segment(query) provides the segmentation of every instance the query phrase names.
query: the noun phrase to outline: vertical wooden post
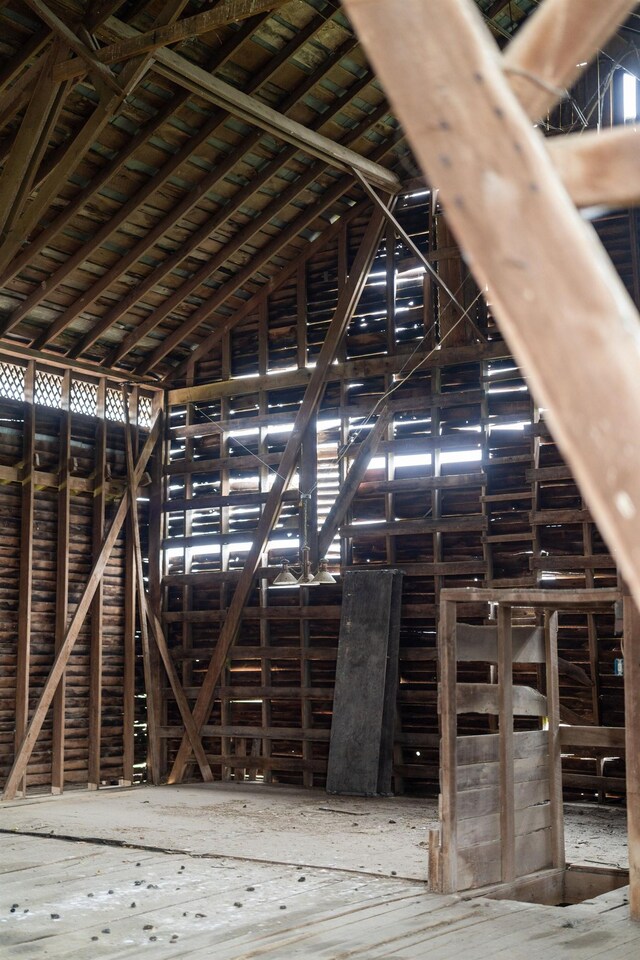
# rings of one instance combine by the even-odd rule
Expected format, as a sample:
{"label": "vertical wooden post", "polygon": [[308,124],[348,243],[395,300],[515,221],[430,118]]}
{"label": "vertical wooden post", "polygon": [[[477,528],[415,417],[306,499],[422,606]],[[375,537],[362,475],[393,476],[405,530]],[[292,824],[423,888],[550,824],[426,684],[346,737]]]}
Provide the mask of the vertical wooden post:
{"label": "vertical wooden post", "polygon": [[[102,692],[102,633],[103,611],[103,582],[101,577],[91,608],[90,675],[89,704],[89,733],[88,788],[96,791],[100,785],[101,734]],[[107,439],[106,416],[106,381],[102,378],[98,387],[97,412],[98,421],[95,437],[92,545],[93,562],[95,563],[100,552],[104,536],[106,497],[106,461]]]}
{"label": "vertical wooden post", "polygon": [[[123,671],[123,763],[122,786],[128,786],[133,784],[135,756],[135,671],[136,649],[136,568],[134,549],[133,511],[130,511],[127,519],[125,539],[124,600]],[[132,406],[133,412],[132,423],[134,455],[137,455],[138,425],[138,411],[139,393],[137,387],[132,394],[133,401]]]}
{"label": "vertical wooden post", "polygon": [[504,883],[514,879],[516,875],[515,852],[515,815],[513,685],[512,616],[512,609],[499,603],[497,618],[498,660],[500,794],[501,879]]}
{"label": "vertical wooden post", "polygon": [[[69,562],[70,491],[71,421],[70,403],[71,375],[69,370],[64,374],[62,386],[62,409],[60,415],[59,458],[57,510],[56,580],[56,603],[54,648],[57,655],[66,634],[68,612]],[[65,690],[66,674],[63,674],[53,701],[52,755],[51,789],[53,794],[63,793],[64,785],[65,709]]]}
{"label": "vertical wooden post", "polygon": [[440,674],[439,683],[439,700],[441,739],[440,762],[440,815],[442,831],[440,864],[441,868],[441,888],[439,892],[450,893],[457,891],[457,667],[456,626],[457,610],[455,602],[441,601],[438,641]]}
{"label": "vertical wooden post", "polygon": [[625,703],[627,802],[629,877],[629,899],[630,915],[633,920],[640,921],[640,611],[625,587],[626,594],[624,598],[624,681]]}
{"label": "vertical wooden post", "polygon": [[[157,415],[161,421],[161,430],[150,464],[151,482],[149,489],[148,526],[148,582],[149,604],[154,615],[160,618],[163,604],[162,576],[164,571],[162,540],[164,532],[164,521],[163,506],[165,495],[164,465],[168,439],[168,418],[164,416],[164,395],[156,392],[153,399],[152,419]],[[160,737],[159,728],[166,720],[166,698],[163,702],[160,697],[161,686],[163,682],[162,668],[156,645],[151,645],[150,657],[151,682],[156,698],[155,720],[158,726],[158,731],[155,737],[157,760],[157,776],[163,780],[167,770],[166,747],[166,740]]]}
{"label": "vertical wooden post", "polygon": [[549,730],[549,770],[551,819],[552,865],[557,868],[564,868],[565,864],[563,797],[560,733],[560,705],[558,663],[558,613],[545,611],[544,630],[545,636],[546,685],[547,707]]}
{"label": "vertical wooden post", "polygon": [[[15,736],[15,748],[17,753],[27,730],[29,714],[31,628],[32,622],[32,591],[33,539],[35,504],[34,470],[35,466],[35,365],[32,360],[27,367],[25,375],[25,412],[22,471],[20,557],[18,612],[18,640],[16,673]],[[24,795],[26,791],[26,770],[17,789]]]}

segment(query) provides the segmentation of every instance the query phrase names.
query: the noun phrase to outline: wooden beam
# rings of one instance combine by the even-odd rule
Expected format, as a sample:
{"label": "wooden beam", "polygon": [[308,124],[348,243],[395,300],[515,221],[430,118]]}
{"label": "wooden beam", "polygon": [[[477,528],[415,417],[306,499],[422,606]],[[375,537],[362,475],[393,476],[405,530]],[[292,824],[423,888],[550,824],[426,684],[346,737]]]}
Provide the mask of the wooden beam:
{"label": "wooden beam", "polygon": [[[102,714],[102,677],[104,596],[102,578],[96,588],[90,611],[89,696],[88,719],[88,789],[98,790],[100,785]],[[100,380],[97,391],[97,420],[95,430],[92,510],[92,556],[94,565],[100,554],[104,538],[106,502],[107,433],[106,414],[106,380]]]}
{"label": "wooden beam", "polygon": [[[165,46],[203,35],[231,23],[250,18],[258,14],[276,9],[283,4],[286,0],[224,0],[212,10],[207,10],[166,26],[147,31],[129,39],[116,42],[95,52],[95,59],[102,64],[112,64],[144,54]],[[59,80],[75,78],[83,75],[87,68],[75,60],[69,60],[58,65],[54,72],[54,79]]]}
{"label": "wooden beam", "polygon": [[[78,36],[41,0],[25,0],[26,4],[39,16],[41,20],[61,38],[86,64],[90,72],[103,84],[119,97],[122,92],[120,85],[110,70],[96,59],[94,54]],[[62,82],[68,78],[61,78],[55,82]]]}
{"label": "wooden beam", "polygon": [[558,612],[545,611],[544,619],[546,675],[546,692],[548,708],[549,748],[549,780],[551,815],[552,861],[552,867],[563,868],[566,866],[564,829],[562,762],[561,731],[560,725],[561,715],[559,679],[558,638]]}
{"label": "wooden beam", "polygon": [[554,137],[546,141],[551,159],[574,203],[580,207],[626,207],[640,204],[640,132],[636,126],[618,127],[598,132],[593,131],[580,134]]}
{"label": "wooden beam", "polygon": [[499,718],[499,768],[500,814],[501,874],[501,882],[509,882],[516,877],[515,845],[514,722],[513,653],[512,620],[512,609],[502,603],[498,605],[497,618],[498,688]]}
{"label": "wooden beam", "polygon": [[[309,129],[221,80],[171,50],[162,49],[156,52],[155,69],[180,87],[185,86],[206,100],[222,106],[233,115],[261,128],[335,168],[348,172],[355,168],[372,184],[393,195],[400,190],[399,178],[387,169]],[[132,27],[111,17],[105,25],[112,34],[122,39],[128,39],[139,35]]]}
{"label": "wooden beam", "polygon": [[51,39],[51,31],[45,27],[35,32],[4,65],[0,73],[0,94],[4,103],[7,94],[19,81],[24,71],[28,73],[28,69],[32,63]]}
{"label": "wooden beam", "polygon": [[[128,140],[126,144],[111,161],[103,165],[84,189],[77,192],[74,196],[43,230],[34,237],[28,247],[16,255],[9,267],[0,274],[0,286],[4,286],[26,266],[33,260],[34,256],[47,246],[51,241],[90,200],[92,196],[114,177],[127,161],[180,107],[186,103],[191,95],[189,91],[179,92]],[[223,65],[237,46],[245,38],[245,31],[240,30],[235,33],[233,38],[216,51],[216,65]],[[52,165],[57,166],[56,158],[63,162],[64,158],[59,158],[58,151],[53,151],[51,158]]]}
{"label": "wooden beam", "polygon": [[[191,157],[193,151],[217,130],[228,115],[219,109],[210,116],[195,135],[162,166],[97,232],[88,243],[82,246],[29,295],[0,328],[6,332],[13,327],[37,305],[116,230]],[[85,311],[121,276],[199,203],[204,195],[228,174],[237,163],[237,153],[233,151],[199,182],[197,190],[189,191],[178,204],[163,217],[80,297],[62,313],[36,341],[36,346],[41,347],[55,338],[81,313]],[[251,183],[240,189],[233,199],[233,204],[221,206],[217,214],[196,230],[178,250],[138,283],[134,292],[118,300],[117,304],[92,324],[90,330],[72,350],[69,356],[76,357],[86,350],[111,326],[136,304],[202,242],[207,239],[229,219],[231,207],[236,208],[250,199],[296,151],[292,148],[277,156]],[[288,58],[294,50],[294,42],[290,41],[269,63],[269,71],[260,71],[249,84],[248,92],[259,88]],[[264,133],[257,130],[242,142],[243,152],[250,151],[258,144]],[[306,81],[282,104],[285,110],[300,98],[310,83]],[[315,17],[302,34],[312,35],[318,27]],[[39,235],[34,242],[40,246],[41,239]],[[10,269],[15,276],[15,263]],[[171,106],[176,109],[175,99]]]}
{"label": "wooden beam", "polygon": [[[27,729],[29,713],[33,576],[33,544],[35,505],[35,486],[34,479],[35,457],[35,364],[30,363],[25,374],[25,416],[22,459],[19,576],[16,675],[15,722],[15,748],[17,752]],[[16,783],[16,788],[19,784],[22,795],[26,793],[26,765]]]}
{"label": "wooden beam", "polygon": [[0,250],[0,273],[5,271],[24,242],[29,236],[73,171],[83,159],[88,148],[93,144],[107,124],[111,122],[122,101],[148,69],[148,62],[133,61],[126,66],[121,75],[122,88],[119,93],[98,104],[90,117],[75,134],[70,137],[59,156],[57,167],[41,185],[37,194],[26,207],[22,215],[8,233],[5,242]]}
{"label": "wooden beam", "polygon": [[[79,635],[97,588],[105,571],[110,555],[122,528],[130,506],[130,494],[126,490],[105,539],[99,556],[94,564],[73,616],[67,628],[64,639],[57,654],[25,732],[22,736],[2,794],[2,799],[13,799],[24,776],[30,757],[55,694]],[[135,469],[135,481],[139,483],[158,438],[162,417],[158,414],[153,424]]]}
{"label": "wooden beam", "polygon": [[160,784],[159,742],[158,737],[159,726],[158,701],[159,690],[155,689],[152,667],[146,611],[143,563],[137,508],[138,487],[135,476],[130,410],[130,398],[127,387],[123,384],[122,395],[125,417],[125,453],[127,472],[127,487],[131,507],[130,511],[138,605],[144,680],[148,754],[147,759],[148,779],[155,785]]}
{"label": "wooden beam", "polygon": [[346,476],[345,481],[341,484],[338,495],[326,517],[318,536],[318,550],[319,558],[323,558],[326,554],[337,533],[369,466],[370,459],[374,455],[380,441],[384,438],[386,429],[391,418],[391,412],[385,407],[380,411],[376,423],[368,432],[365,440],[360,443],[356,455]]}
{"label": "wooden beam", "polygon": [[[640,329],[638,315],[618,275],[589,226],[580,218],[554,172],[544,142],[508,88],[492,41],[475,6],[465,0],[448,0],[446,14],[436,0],[408,0],[402,23],[412,27],[403,30],[388,0],[346,0],[347,8],[393,102],[428,178],[438,188],[450,220],[479,286],[489,286],[491,302],[503,334],[527,376],[538,405],[545,407],[550,428],[610,549],[614,553],[636,599],[640,602],[640,448],[626,439],[635,436],[640,397]],[[591,37],[591,18],[587,18],[582,30]],[[483,136],[470,138],[471,128],[483,130]],[[568,42],[573,57],[579,44]]]}
{"label": "wooden beam", "polygon": [[[60,417],[59,463],[59,484],[57,500],[56,580],[54,652],[56,656],[62,645],[67,627],[68,611],[70,523],[71,512],[70,507],[71,414],[70,407],[71,373],[66,371],[63,378],[62,391],[62,411]],[[52,755],[51,788],[53,794],[61,794],[64,789],[65,722],[66,674],[63,673],[53,700]]]}
{"label": "wooden beam", "polygon": [[44,55],[44,61],[40,70],[38,79],[7,161],[0,175],[0,243],[4,238],[7,232],[19,217],[47,145],[52,124],[56,120],[66,92],[66,85],[55,84],[51,80],[50,72],[59,52],[59,45],[55,42]]}
{"label": "wooden beam", "polygon": [[631,918],[636,921],[640,921],[640,615],[637,605],[629,595],[625,595],[623,616],[624,628],[624,679],[626,746],[626,781],[629,871],[629,905]]}
{"label": "wooden beam", "polygon": [[[229,607],[226,619],[222,627],[214,654],[209,664],[193,713],[198,731],[208,719],[211,711],[216,685],[230,649],[236,639],[241,623],[242,611],[253,586],[255,577],[270,534],[279,514],[282,495],[294,472],[305,432],[323,394],[326,384],[325,377],[356,308],[377,249],[384,225],[384,219],[380,211],[374,210],[372,218],[362,241],[346,286],[341,291],[333,318],[296,418],[265,506],[253,536],[253,542]],[[185,734],[170,774],[170,782],[181,782],[190,756],[189,741]]]}
{"label": "wooden beam", "polygon": [[[564,97],[582,73],[586,65],[636,6],[636,0],[609,0],[605,3],[591,3],[586,17],[584,0],[544,0],[507,46],[502,59],[503,68],[513,91],[531,119],[537,120],[553,107],[556,102]],[[359,0],[347,0],[347,7],[351,8]]]}

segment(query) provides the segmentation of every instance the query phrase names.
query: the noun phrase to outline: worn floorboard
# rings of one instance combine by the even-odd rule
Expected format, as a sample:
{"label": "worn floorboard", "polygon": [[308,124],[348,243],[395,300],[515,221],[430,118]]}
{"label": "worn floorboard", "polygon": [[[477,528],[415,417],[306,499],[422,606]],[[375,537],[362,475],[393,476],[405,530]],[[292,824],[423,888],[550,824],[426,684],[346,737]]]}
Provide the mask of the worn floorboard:
{"label": "worn floorboard", "polygon": [[[422,960],[529,960],[537,955],[549,960],[634,960],[640,955],[640,926],[628,921],[623,890],[568,908],[429,894],[420,879],[391,875],[408,830],[413,846],[423,851],[412,817],[413,803],[362,801],[355,805],[318,794],[279,794],[281,820],[277,820],[274,792],[257,785],[245,790],[219,789],[181,790],[172,788],[77,794],[3,804],[0,838],[0,960],[84,960],[88,957],[130,960],[142,952],[150,960],[281,960]],[[239,858],[226,855],[225,831],[235,824],[247,837]],[[334,829],[344,848],[335,865],[333,850],[322,864],[320,832],[329,839]],[[279,862],[268,862],[269,830],[274,819],[281,848]],[[399,848],[380,861],[381,846],[391,847],[396,834]],[[368,848],[374,862],[372,872],[366,873]],[[173,844],[167,841],[173,823],[177,829]],[[176,812],[182,798],[189,814]]]}

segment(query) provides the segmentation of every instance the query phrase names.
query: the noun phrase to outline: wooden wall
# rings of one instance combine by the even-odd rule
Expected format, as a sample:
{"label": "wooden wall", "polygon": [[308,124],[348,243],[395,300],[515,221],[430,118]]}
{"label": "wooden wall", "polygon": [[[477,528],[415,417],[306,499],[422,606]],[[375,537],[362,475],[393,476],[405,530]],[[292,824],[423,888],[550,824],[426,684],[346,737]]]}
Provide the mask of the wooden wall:
{"label": "wooden wall", "polygon": [[[15,753],[15,742],[30,716],[52,664],[54,654],[85,585],[105,527],[123,493],[126,474],[122,400],[119,384],[66,375],[60,369],[23,364],[9,358],[0,360],[0,523],[2,527],[0,577],[0,783],[4,782]],[[95,787],[143,778],[146,754],[143,686],[135,677],[138,670],[129,547],[123,534],[112,553],[103,582],[71,656],[64,681],[40,735],[27,770],[26,788],[53,788],[56,793],[70,785],[86,784]],[[151,410],[149,396],[140,396],[136,433],[144,432]]]}
{"label": "wooden wall", "polygon": [[[397,218],[457,297],[457,305],[420,269],[420,261],[392,228],[383,243],[337,363],[332,369],[315,428],[307,438],[297,482],[302,490],[313,490],[312,511],[320,527],[365,436],[386,402],[392,419],[328,554],[335,570],[367,565],[398,566],[405,572],[395,759],[396,789],[436,792],[438,775],[435,644],[438,597],[443,586],[607,587],[617,584],[617,570],[532,397],[471,279],[439,211],[424,191],[401,200]],[[308,377],[304,367],[316,354],[366,223],[367,215],[355,215],[325,249],[311,253],[303,267],[262,298],[255,311],[188,371],[193,389],[172,391],[165,472],[164,616],[170,642],[186,688],[195,695],[203,677],[273,471],[276,467]],[[218,776],[323,785],[326,772],[341,595],[340,584],[300,590],[270,587],[281,559],[297,560],[299,525],[298,491],[290,489],[236,644],[230,655],[205,732],[205,746]],[[623,725],[622,678],[613,675],[613,661],[621,652],[612,617],[563,614],[560,621],[560,655],[579,669],[560,677],[565,714],[580,723]],[[591,749],[565,759],[565,783],[570,796],[620,795],[623,761],[605,760]],[[636,215],[625,211],[602,218],[597,226],[633,295],[638,291]],[[179,745],[182,726],[170,693],[166,690],[161,732],[167,766]],[[484,623],[490,611],[478,608],[473,622]],[[469,309],[473,326],[459,309]]]}

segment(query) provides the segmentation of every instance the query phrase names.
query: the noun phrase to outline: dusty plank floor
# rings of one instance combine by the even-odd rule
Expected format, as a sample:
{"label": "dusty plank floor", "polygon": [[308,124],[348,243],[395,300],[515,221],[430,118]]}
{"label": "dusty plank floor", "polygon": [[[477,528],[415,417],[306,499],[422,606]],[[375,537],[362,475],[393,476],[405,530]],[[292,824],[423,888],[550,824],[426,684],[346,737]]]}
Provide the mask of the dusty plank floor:
{"label": "dusty plank floor", "polygon": [[[145,788],[20,801],[0,807],[0,958],[129,958],[142,952],[151,960],[188,957],[197,960],[308,958],[315,960],[373,960],[379,958],[491,960],[528,960],[543,953],[546,960],[625,960],[640,957],[640,926],[629,923],[621,891],[592,904],[561,909],[515,903],[429,895],[420,879],[425,875],[426,849],[419,827],[428,828],[430,810],[423,800],[362,801],[257,785],[216,785],[204,787]],[[569,811],[586,860],[623,861],[620,839],[621,812],[576,807]]]}
{"label": "dusty plank floor", "polygon": [[4,834],[1,842],[0,947],[2,958],[128,958],[143,953],[152,960],[184,957],[220,960],[302,958],[333,960],[395,957],[436,960],[465,957],[527,960],[543,951],[546,960],[558,958],[625,960],[640,953],[640,925],[631,924],[620,906],[600,915],[586,912],[583,907],[559,909],[512,903],[428,895],[420,882],[314,868],[310,869],[220,858],[193,858],[174,853],[143,853],[86,842]]}
{"label": "dusty plank floor", "polygon": [[[327,796],[323,791],[245,783],[216,783],[114,790],[70,792],[61,797],[45,796],[0,806],[0,826],[9,829],[90,839],[108,839],[116,834],[124,842],[163,849],[359,871],[376,874],[426,880],[428,828],[437,826],[437,801],[407,797],[368,799]],[[626,812],[616,807],[572,804],[565,808],[566,851],[569,862],[627,867]]]}

